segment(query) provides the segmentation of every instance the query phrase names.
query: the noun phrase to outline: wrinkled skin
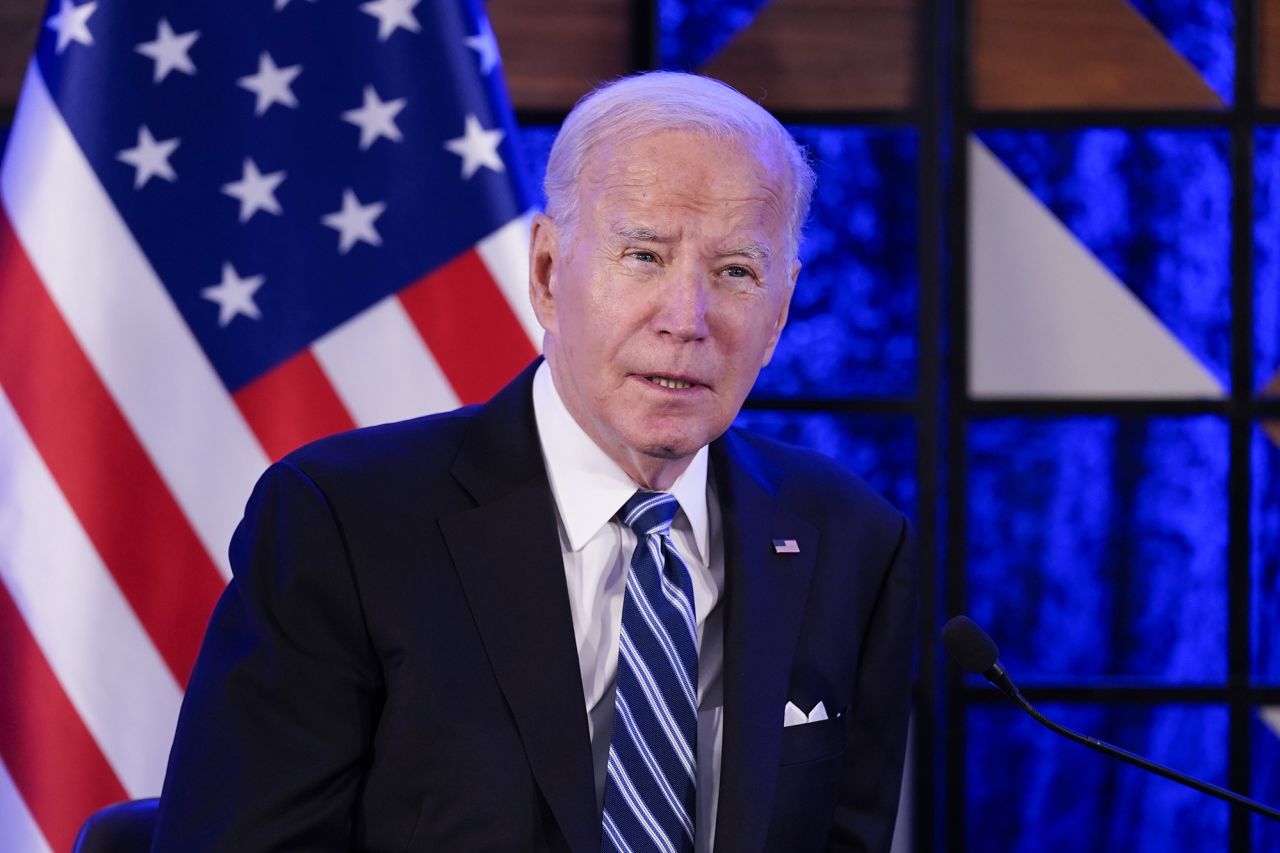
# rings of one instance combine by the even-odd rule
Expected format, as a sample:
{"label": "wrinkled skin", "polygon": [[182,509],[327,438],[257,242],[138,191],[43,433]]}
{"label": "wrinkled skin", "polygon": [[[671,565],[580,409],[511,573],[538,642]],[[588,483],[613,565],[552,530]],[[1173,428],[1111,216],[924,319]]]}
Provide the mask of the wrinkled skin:
{"label": "wrinkled skin", "polygon": [[535,217],[531,250],[531,300],[544,332],[544,348],[556,389],[579,426],[635,481],[654,490],[670,487],[697,451],[729,428],[762,367],[769,362],[785,321],[800,262],[788,253],[786,166],[753,147],[682,131],[660,131],[626,143],[605,145],[589,157],[578,185],[578,214],[565,231],[545,215]]}

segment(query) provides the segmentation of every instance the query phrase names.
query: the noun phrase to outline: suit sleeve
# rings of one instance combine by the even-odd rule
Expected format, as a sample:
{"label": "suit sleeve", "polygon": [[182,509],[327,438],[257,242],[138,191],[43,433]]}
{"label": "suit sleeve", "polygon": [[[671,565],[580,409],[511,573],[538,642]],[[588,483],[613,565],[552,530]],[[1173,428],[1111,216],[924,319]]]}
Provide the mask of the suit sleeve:
{"label": "suit sleeve", "polygon": [[229,550],[234,576],[216,608],[185,697],[163,789],[154,853],[296,849],[344,851],[352,847],[354,810],[363,763],[369,753],[381,696],[380,669],[365,627],[359,596],[340,526],[320,488],[296,467],[284,461],[269,469],[254,490]]}
{"label": "suit sleeve", "polygon": [[903,520],[896,549],[882,581],[862,648],[840,794],[828,847],[830,851],[871,851],[887,853],[891,845],[899,799],[905,756],[913,670],[913,654],[917,625],[916,580],[912,540],[907,522]]}

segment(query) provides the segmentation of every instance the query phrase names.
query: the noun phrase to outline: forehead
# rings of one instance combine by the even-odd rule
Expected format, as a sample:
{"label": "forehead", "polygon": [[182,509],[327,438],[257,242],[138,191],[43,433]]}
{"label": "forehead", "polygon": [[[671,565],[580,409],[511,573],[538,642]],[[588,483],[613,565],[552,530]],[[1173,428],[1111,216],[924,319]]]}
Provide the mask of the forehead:
{"label": "forehead", "polygon": [[761,145],[730,139],[719,139],[695,132],[670,130],[657,132],[622,142],[608,143],[590,153],[585,163],[579,187],[585,213],[606,217],[648,211],[655,215],[695,212],[720,216],[727,220],[751,220],[770,227],[785,223],[786,203],[784,167],[779,157]]}

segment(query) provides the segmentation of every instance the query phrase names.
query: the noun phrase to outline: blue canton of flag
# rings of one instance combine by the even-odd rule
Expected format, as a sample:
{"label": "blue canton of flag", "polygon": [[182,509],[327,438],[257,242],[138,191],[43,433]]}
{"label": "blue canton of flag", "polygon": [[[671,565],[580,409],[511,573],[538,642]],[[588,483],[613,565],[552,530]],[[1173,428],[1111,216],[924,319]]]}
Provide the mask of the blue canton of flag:
{"label": "blue canton of flag", "polygon": [[500,77],[493,34],[471,3],[432,3],[433,18],[422,20],[419,0],[375,0],[365,3],[282,0],[222,4],[89,2],[77,7],[64,0],[36,55],[52,96],[121,215],[225,384],[233,393],[352,316],[463,252],[525,211],[531,203],[516,177],[512,118]]}

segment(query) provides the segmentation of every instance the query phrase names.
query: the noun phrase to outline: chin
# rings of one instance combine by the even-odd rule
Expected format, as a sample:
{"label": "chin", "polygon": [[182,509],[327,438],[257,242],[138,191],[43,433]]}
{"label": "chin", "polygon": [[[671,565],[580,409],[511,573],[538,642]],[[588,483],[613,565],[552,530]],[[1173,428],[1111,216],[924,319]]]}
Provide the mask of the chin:
{"label": "chin", "polygon": [[659,445],[650,447],[644,450],[644,455],[654,458],[669,461],[681,459],[694,454],[698,448],[692,450],[688,450],[681,446],[669,445]]}
{"label": "chin", "polygon": [[637,447],[642,448],[642,452],[646,455],[654,458],[666,460],[677,460],[693,456],[703,447],[711,442],[715,436],[708,434],[705,438],[689,436],[685,434],[661,436],[650,433],[647,441],[637,443]]}
{"label": "chin", "polygon": [[718,429],[705,418],[692,418],[684,414],[673,416],[661,416],[642,419],[633,422],[628,430],[620,433],[626,444],[635,451],[652,458],[670,461],[691,457],[728,429],[728,422]]}

